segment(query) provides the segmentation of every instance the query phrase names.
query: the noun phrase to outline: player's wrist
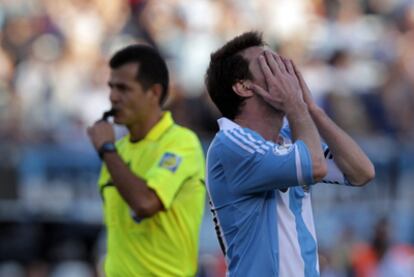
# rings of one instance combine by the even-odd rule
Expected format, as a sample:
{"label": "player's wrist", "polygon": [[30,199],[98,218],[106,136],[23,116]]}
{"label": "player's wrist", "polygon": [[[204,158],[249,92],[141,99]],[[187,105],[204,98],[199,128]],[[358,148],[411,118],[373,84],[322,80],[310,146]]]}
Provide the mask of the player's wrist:
{"label": "player's wrist", "polygon": [[285,108],[284,110],[287,117],[295,116],[301,116],[299,115],[308,113],[308,108],[306,104],[303,100],[298,99],[293,101],[288,102],[285,104]]}
{"label": "player's wrist", "polygon": [[308,105],[308,110],[312,117],[313,118],[318,118],[322,117],[326,115],[325,112],[325,111],[315,104],[316,105]]}

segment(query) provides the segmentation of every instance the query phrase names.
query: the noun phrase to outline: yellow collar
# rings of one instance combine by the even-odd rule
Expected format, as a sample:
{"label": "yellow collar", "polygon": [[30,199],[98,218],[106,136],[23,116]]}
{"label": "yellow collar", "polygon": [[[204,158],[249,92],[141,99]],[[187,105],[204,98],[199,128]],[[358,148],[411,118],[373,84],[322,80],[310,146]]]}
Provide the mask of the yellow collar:
{"label": "yellow collar", "polygon": [[174,121],[173,119],[170,111],[165,111],[162,116],[160,120],[152,128],[147,134],[144,139],[153,140],[158,140],[173,124],[174,126]]}

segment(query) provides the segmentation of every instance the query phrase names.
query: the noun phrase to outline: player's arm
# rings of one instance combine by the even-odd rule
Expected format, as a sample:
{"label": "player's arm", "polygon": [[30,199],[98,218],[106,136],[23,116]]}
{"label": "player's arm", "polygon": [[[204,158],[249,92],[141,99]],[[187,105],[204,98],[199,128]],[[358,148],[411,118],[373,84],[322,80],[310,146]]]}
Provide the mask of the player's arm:
{"label": "player's arm", "polygon": [[[103,160],[111,176],[112,180],[118,191],[125,201],[138,217],[142,218],[149,217],[164,209],[163,205],[155,191],[148,187],[145,180],[135,175],[128,167],[121,158],[117,152],[108,152],[103,155]],[[106,142],[115,142],[115,137],[113,127],[107,122],[103,121],[99,121],[87,130],[94,147],[98,150]]]}
{"label": "player's arm", "polygon": [[320,134],[327,144],[335,162],[339,169],[350,183],[357,186],[364,185],[375,177],[375,170],[373,165],[369,159],[353,139],[334,123],[326,114],[322,109],[318,107],[312,97],[309,89],[299,71],[295,67],[295,71],[300,83],[304,99],[307,105],[312,118],[316,125]]}
{"label": "player's arm", "polygon": [[[283,146],[278,145],[271,142],[257,139],[240,129],[233,129],[225,130],[219,135],[220,147],[210,153],[219,163],[209,166],[218,171],[223,171],[225,179],[232,183],[229,189],[238,194],[249,194],[277,189],[284,189],[300,185],[305,186],[314,184],[314,180],[312,172],[312,163],[310,153],[306,144],[302,141],[298,140],[294,144]],[[220,176],[213,172],[209,176]]]}
{"label": "player's arm", "polygon": [[314,181],[319,181],[326,175],[327,169],[320,142],[320,137],[317,129],[311,117],[306,104],[303,99],[299,82],[294,70],[293,63],[289,60],[283,60],[280,56],[273,54],[269,51],[265,51],[264,56],[259,57],[259,63],[264,74],[268,90],[267,92],[259,86],[252,84],[252,88],[268,103],[276,109],[285,112],[292,131],[292,137],[294,141],[300,140],[304,142],[308,148],[311,156],[313,177]]}

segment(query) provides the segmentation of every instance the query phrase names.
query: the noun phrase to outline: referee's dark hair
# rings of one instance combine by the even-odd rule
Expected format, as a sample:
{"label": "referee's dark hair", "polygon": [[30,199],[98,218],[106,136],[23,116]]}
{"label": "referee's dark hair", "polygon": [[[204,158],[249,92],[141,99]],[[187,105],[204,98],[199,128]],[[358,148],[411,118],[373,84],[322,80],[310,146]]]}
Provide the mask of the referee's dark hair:
{"label": "referee's dark hair", "polygon": [[141,44],[135,44],[126,47],[116,52],[109,61],[109,65],[111,69],[116,69],[128,63],[135,63],[139,64],[136,77],[136,80],[140,82],[145,90],[156,84],[160,84],[162,87],[162,93],[159,102],[161,106],[165,101],[168,93],[169,77],[167,66],[165,61],[159,52],[155,49],[153,47]]}
{"label": "referee's dark hair", "polygon": [[211,54],[210,62],[205,77],[205,82],[207,90],[211,98],[222,114],[224,116],[230,119],[234,119],[240,112],[240,109],[244,102],[244,98],[238,95],[233,91],[232,87],[236,82],[253,78],[249,68],[249,62],[242,56],[240,52],[248,48],[256,46],[263,46],[264,44],[261,33],[255,32],[248,32],[236,37],[228,42],[222,47]]}

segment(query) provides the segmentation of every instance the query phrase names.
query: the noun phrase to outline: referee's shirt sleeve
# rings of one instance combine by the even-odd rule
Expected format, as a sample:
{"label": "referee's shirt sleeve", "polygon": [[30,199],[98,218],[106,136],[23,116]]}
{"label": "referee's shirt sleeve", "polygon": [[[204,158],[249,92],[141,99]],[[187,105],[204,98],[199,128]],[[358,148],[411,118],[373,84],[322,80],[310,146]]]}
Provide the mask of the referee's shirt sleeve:
{"label": "referee's shirt sleeve", "polygon": [[281,146],[270,142],[254,143],[244,139],[238,134],[228,131],[222,133],[221,138],[222,143],[220,159],[222,163],[224,175],[228,184],[230,184],[229,189],[236,193],[244,194],[265,191],[273,189],[284,189],[292,186],[307,185],[313,184],[312,169],[312,164],[309,151],[305,143],[299,140],[288,146]]}
{"label": "referee's shirt sleeve", "polygon": [[156,162],[147,173],[145,177],[148,187],[154,190],[161,201],[165,209],[169,209],[171,206],[175,197],[183,184],[193,178],[197,178],[197,181],[204,179],[204,159],[202,149],[198,139],[194,134],[190,134],[179,141],[171,142],[159,152],[159,156],[156,160]]}

